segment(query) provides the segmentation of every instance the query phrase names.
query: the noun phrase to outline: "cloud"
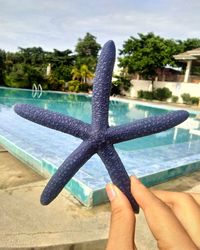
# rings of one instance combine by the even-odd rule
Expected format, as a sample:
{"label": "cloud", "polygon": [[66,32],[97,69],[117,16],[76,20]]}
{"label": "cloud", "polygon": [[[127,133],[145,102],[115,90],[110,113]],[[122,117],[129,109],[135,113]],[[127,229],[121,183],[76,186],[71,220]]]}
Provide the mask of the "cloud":
{"label": "cloud", "polygon": [[0,0],[1,11],[0,24],[0,48],[8,50],[16,50],[18,46],[25,47],[36,46],[40,46],[47,50],[51,50],[55,48],[63,50],[69,48],[73,49],[79,37],[83,37],[87,31],[96,36],[98,41],[102,44],[109,39],[113,39],[116,43],[117,47],[121,48],[123,41],[132,35],[135,36],[139,33],[146,33],[152,31],[161,36],[170,38],[181,39],[189,37],[199,37],[199,29],[200,17],[199,13],[200,5],[200,0],[190,0],[189,2],[180,0],[148,0],[144,1],[134,0],[104,0],[100,1],[62,0],[47,0],[43,1],[39,0],[14,0],[10,1],[4,0]]}

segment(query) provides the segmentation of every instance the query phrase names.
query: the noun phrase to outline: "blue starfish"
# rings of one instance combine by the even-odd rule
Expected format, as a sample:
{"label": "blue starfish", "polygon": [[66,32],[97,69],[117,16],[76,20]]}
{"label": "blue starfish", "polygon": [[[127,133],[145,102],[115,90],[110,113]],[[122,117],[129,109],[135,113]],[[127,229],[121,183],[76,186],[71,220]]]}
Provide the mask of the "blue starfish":
{"label": "blue starfish", "polygon": [[109,101],[111,83],[115,57],[115,46],[113,41],[108,41],[104,46],[98,61],[93,88],[92,107],[92,123],[90,124],[84,122],[77,119],[30,105],[26,104],[17,104],[14,108],[15,112],[21,116],[31,121],[39,124],[74,136],[82,139],[83,141],[75,151],[71,153],[58,169],[56,173],[50,179],[41,196],[41,204],[46,205],[56,198],[66,184],[87,161],[87,160],[93,156],[96,152],[102,160],[106,167],[113,183],[119,187],[129,200],[135,212],[139,213],[139,207],[130,191],[130,180],[125,168],[114,147],[113,144],[140,137],[149,135],[163,131],[173,127],[184,121],[188,116],[188,112],[183,110],[170,112],[166,114],[134,121],[130,123],[117,126],[113,126],[109,127],[108,121]]}

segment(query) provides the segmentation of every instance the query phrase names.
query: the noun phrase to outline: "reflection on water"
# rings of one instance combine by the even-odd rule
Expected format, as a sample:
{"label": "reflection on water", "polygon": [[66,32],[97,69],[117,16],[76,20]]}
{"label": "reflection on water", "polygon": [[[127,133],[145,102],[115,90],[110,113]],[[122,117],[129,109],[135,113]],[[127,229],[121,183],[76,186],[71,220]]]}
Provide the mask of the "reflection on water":
{"label": "reflection on water", "polygon": [[[10,107],[17,103],[26,103],[31,104],[68,115],[89,123],[91,122],[91,97],[85,95],[65,94],[48,92],[44,92],[40,99],[32,98],[32,92],[27,90],[8,89],[0,88],[0,104]],[[156,134],[117,144],[116,147],[127,151],[137,149],[160,146],[169,144],[178,143],[196,140],[200,140],[200,119],[198,116],[191,114],[188,120],[172,129]],[[131,122],[137,119],[141,119],[146,117],[158,115],[168,112],[167,110],[159,108],[155,108],[147,106],[136,104],[133,102],[128,102],[110,101],[109,114],[109,122],[110,126]]]}

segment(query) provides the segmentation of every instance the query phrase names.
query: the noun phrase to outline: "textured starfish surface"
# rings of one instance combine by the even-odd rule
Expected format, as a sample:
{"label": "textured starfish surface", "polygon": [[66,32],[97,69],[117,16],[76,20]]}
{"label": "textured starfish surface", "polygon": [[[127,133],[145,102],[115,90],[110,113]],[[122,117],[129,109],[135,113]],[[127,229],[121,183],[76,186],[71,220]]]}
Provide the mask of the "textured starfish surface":
{"label": "textured starfish surface", "polygon": [[58,169],[56,173],[50,179],[41,196],[41,203],[45,205],[49,204],[61,191],[66,184],[93,154],[97,153],[102,160],[106,167],[113,183],[119,187],[129,200],[135,212],[139,213],[139,208],[130,190],[130,180],[125,168],[114,147],[113,144],[140,137],[149,135],[163,131],[173,127],[182,122],[188,117],[189,113],[183,110],[170,112],[166,114],[147,118],[135,121],[130,123],[117,126],[109,126],[108,122],[109,100],[112,76],[115,59],[115,46],[113,41],[108,41],[102,49],[97,65],[93,87],[92,106],[92,123],[89,124],[74,118],[26,104],[16,104],[14,108],[15,112],[21,116],[31,121],[39,124],[74,136],[82,139],[83,141],[75,151],[71,153]]}

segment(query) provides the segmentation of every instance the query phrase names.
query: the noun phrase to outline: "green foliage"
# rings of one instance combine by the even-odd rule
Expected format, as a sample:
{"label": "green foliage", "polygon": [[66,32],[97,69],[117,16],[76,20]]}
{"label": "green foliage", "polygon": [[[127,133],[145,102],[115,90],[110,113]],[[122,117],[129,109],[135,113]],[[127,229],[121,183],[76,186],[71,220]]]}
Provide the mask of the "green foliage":
{"label": "green foliage", "polygon": [[191,104],[190,98],[190,94],[186,93],[182,94],[181,96],[183,100],[183,103],[187,104]]}
{"label": "green foliage", "polygon": [[85,83],[89,80],[93,78],[94,76],[94,74],[89,70],[87,65],[83,64],[83,66],[82,64],[80,70],[81,80],[84,84]]}
{"label": "green foliage", "polygon": [[54,73],[51,73],[46,80],[48,87],[48,89],[53,90],[62,90],[64,86],[65,82],[64,80],[59,80]]}
{"label": "green foliage", "polygon": [[[49,88],[53,90],[62,89],[64,82],[68,82],[73,79],[86,83],[94,76],[93,74],[96,66],[98,54],[101,47],[99,43],[96,42],[96,37],[89,33],[86,33],[85,37],[77,41],[74,55],[70,49],[62,51],[55,49],[53,52],[45,51],[40,47],[20,48],[18,52],[15,53],[7,52],[0,50],[0,85],[6,84],[7,86],[16,87],[22,87],[31,88],[33,82],[40,83],[45,88]],[[121,94],[123,90],[128,91],[130,87],[130,79],[127,77],[128,73],[138,73],[144,78],[154,80],[158,69],[162,70],[167,64],[173,66],[179,65],[184,68],[185,64],[174,60],[173,55],[189,50],[200,47],[200,39],[195,38],[182,41],[176,41],[168,39],[165,39],[152,33],[146,34],[138,34],[138,37],[131,37],[126,41],[124,42],[122,50],[120,52],[119,64],[126,73],[126,77],[119,76],[113,83],[111,91],[112,94]],[[191,73],[200,74],[200,68],[193,65]],[[49,62],[51,66],[51,73],[47,78],[46,73],[46,69]],[[86,90],[88,88],[88,84],[79,87]],[[151,97],[151,94],[146,93],[147,98]],[[73,91],[78,91],[75,87]]]}
{"label": "green foliage", "polygon": [[120,85],[115,85],[117,84],[112,83],[111,88],[111,95],[120,95],[121,93],[121,89]]}
{"label": "green foliage", "polygon": [[154,98],[161,101],[165,101],[166,100],[172,96],[172,92],[167,88],[165,87],[163,88],[159,88],[155,89],[155,91],[153,93]]}
{"label": "green foliage", "polygon": [[151,91],[144,91],[140,90],[142,91],[138,91],[138,97],[141,98],[149,100],[153,100],[154,99],[153,92]]}
{"label": "green foliage", "polygon": [[181,96],[183,100],[183,103],[190,105],[198,105],[199,103],[199,97],[191,97],[190,94],[186,93],[182,94]]}
{"label": "green foliage", "polygon": [[[72,78],[71,70],[74,64],[75,60],[75,56],[73,55],[71,50],[60,51],[55,49],[53,52],[45,52],[42,48],[38,47],[31,48],[19,48],[19,52],[13,53],[8,52],[6,55],[5,67],[6,73],[6,85],[13,87],[22,87],[31,88],[33,83],[37,83],[42,85],[45,89],[49,88],[53,90],[61,90],[65,82],[71,80]],[[51,64],[51,75],[47,77],[46,74],[46,68],[49,63]]]}
{"label": "green foliage", "polygon": [[137,93],[137,97],[140,98],[144,98],[144,91],[143,90],[139,90]]}
{"label": "green foliage", "polygon": [[112,82],[111,91],[111,95],[113,95],[113,94],[117,95],[121,94],[123,90],[125,91],[129,91],[131,85],[130,78],[123,76],[114,76],[114,77],[116,80]]}
{"label": "green foliage", "polygon": [[98,53],[101,47],[99,43],[96,42],[96,37],[90,34],[91,33],[86,33],[85,37],[83,39],[79,38],[78,42],[75,48],[75,52],[77,53],[76,64],[79,69],[83,64],[88,66],[89,70],[91,70],[93,73],[96,66]]}
{"label": "green foliage", "polygon": [[75,65],[72,69],[71,73],[73,77],[71,78],[74,80],[81,80],[81,82],[86,83],[94,77],[94,74],[89,70],[87,65],[83,64],[83,66],[82,64],[79,70]]}
{"label": "green foliage", "polygon": [[199,103],[199,98],[197,97],[191,97],[190,100],[191,100],[191,104],[194,105],[198,105]]}
{"label": "green foliage", "polygon": [[142,90],[138,91],[138,98],[141,98],[151,100],[155,99],[157,100],[164,101],[171,97],[172,95],[172,93],[168,88],[164,87],[165,88],[160,88],[156,89],[152,92],[153,91],[144,91]]}
{"label": "green foliage", "polygon": [[4,50],[0,50],[0,85],[4,85],[5,83],[5,73],[6,65],[5,67],[6,54]]}
{"label": "green foliage", "polygon": [[72,79],[71,71],[71,67],[67,67],[67,66],[62,65],[57,67],[56,67],[52,69],[52,72],[57,79],[61,80],[68,81]]}
{"label": "green foliage", "polygon": [[38,65],[42,64],[44,61],[44,54],[45,56],[43,49],[40,47],[25,48],[21,48],[20,46],[19,50],[21,51],[19,51],[21,58],[22,60],[23,58],[23,63],[25,64]]}
{"label": "green foliage", "polygon": [[79,69],[75,66],[74,66],[71,71],[72,76],[72,80],[80,80],[81,78],[81,73]]}
{"label": "green foliage", "polygon": [[178,96],[172,96],[172,98],[171,98],[173,103],[177,103],[178,99],[179,99]]}
{"label": "green foliage", "polygon": [[18,64],[20,63],[13,65],[13,70],[8,74],[7,74],[5,83],[7,86],[14,87],[22,87],[31,88],[33,83],[34,82],[39,84],[43,83],[45,80],[39,68],[31,66],[32,65],[26,64]]}
{"label": "green foliage", "polygon": [[149,33],[146,35],[139,33],[139,38],[131,37],[123,44],[123,48],[120,52],[119,65],[124,68],[128,68],[128,73],[138,73],[144,77],[144,78],[153,80],[157,74],[157,69],[161,69],[168,64],[174,66],[175,62],[173,56],[178,50],[178,44],[173,40],[165,39],[158,36],[154,35],[154,33]]}
{"label": "green foliage", "polygon": [[91,86],[89,84],[85,83],[80,83],[79,87],[79,91],[82,92],[88,92],[91,88]]}
{"label": "green foliage", "polygon": [[186,41],[179,41],[180,46],[182,51],[183,52],[197,48],[199,48],[200,46],[200,39],[196,38],[190,38],[188,39],[184,40]]}
{"label": "green foliage", "polygon": [[70,92],[78,92],[79,88],[80,82],[76,80],[72,80],[68,82],[67,83],[67,87]]}
{"label": "green foliage", "polygon": [[71,92],[88,92],[91,88],[91,86],[89,84],[80,82],[81,81],[76,80],[72,80],[68,82],[67,83],[67,90]]}

